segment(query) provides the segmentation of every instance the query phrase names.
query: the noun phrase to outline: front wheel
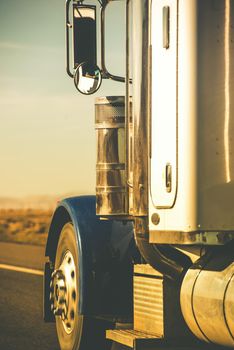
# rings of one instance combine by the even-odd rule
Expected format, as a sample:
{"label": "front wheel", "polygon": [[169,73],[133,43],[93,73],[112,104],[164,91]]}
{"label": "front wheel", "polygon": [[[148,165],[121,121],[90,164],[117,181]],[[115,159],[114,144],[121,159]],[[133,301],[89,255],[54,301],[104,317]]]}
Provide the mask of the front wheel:
{"label": "front wheel", "polygon": [[[55,270],[52,276],[52,307],[55,315],[56,321],[57,334],[61,349],[62,350],[106,350],[110,347],[110,343],[105,340],[105,324],[101,321],[94,318],[85,316],[80,314],[79,305],[80,298],[82,298],[80,284],[80,273],[81,263],[78,251],[77,240],[74,228],[71,223],[66,223],[62,229],[60,235],[57,248],[55,262]],[[93,296],[95,298],[95,290]]]}

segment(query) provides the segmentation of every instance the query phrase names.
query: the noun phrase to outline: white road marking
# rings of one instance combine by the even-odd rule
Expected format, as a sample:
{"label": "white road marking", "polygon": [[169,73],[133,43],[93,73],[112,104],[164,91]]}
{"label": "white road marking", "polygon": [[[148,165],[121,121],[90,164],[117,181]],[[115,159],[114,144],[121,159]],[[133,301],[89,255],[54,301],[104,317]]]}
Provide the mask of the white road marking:
{"label": "white road marking", "polygon": [[0,269],[2,269],[14,271],[26,273],[37,275],[43,276],[44,272],[40,270],[33,269],[27,268],[16,266],[4,264],[0,264]]}

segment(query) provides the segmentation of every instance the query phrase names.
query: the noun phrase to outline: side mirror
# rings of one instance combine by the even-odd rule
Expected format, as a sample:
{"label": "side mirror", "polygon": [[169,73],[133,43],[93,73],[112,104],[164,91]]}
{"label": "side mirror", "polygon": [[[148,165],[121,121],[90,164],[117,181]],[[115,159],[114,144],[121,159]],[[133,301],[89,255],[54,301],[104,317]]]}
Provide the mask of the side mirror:
{"label": "side mirror", "polygon": [[95,93],[99,88],[101,84],[102,78],[101,73],[98,67],[95,65],[84,62],[85,63],[82,63],[76,68],[74,76],[74,83],[78,91],[82,93],[83,94],[89,95]]}
{"label": "side mirror", "polygon": [[96,6],[89,6],[73,4],[73,41],[74,63],[74,69],[80,64],[84,62],[91,64],[96,65],[97,56],[96,41]]}
{"label": "side mirror", "polygon": [[[84,94],[90,94],[95,92],[100,87],[101,81],[101,73],[97,65],[97,51],[96,28],[96,6],[90,5],[84,5],[71,0],[66,0],[66,38],[67,60],[67,72],[70,77],[74,78],[75,85],[80,92]],[[70,34],[69,29],[73,29],[73,68],[71,72],[70,65]],[[70,5],[72,1],[72,23],[70,20]]]}

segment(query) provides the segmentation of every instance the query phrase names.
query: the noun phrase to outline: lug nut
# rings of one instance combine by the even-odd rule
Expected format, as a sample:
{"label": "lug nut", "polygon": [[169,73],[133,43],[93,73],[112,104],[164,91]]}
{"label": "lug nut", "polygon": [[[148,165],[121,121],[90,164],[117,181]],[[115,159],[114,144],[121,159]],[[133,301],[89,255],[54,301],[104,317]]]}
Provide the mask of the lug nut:
{"label": "lug nut", "polygon": [[67,301],[63,298],[59,298],[58,302],[60,305],[65,303]]}
{"label": "lug nut", "polygon": [[54,315],[59,316],[61,316],[63,312],[63,310],[59,308],[56,308],[54,311]]}
{"label": "lug nut", "polygon": [[59,290],[62,291],[66,291],[66,287],[64,286],[59,286]]}

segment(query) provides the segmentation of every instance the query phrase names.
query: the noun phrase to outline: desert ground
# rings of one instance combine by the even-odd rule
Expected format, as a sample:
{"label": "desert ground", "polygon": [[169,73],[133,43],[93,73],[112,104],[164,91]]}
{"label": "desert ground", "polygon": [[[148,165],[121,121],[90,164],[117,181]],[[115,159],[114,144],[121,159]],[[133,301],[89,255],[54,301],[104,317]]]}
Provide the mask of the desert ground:
{"label": "desert ground", "polygon": [[21,243],[33,244],[40,245],[44,245],[46,242],[48,230],[52,215],[52,211],[48,210],[34,209],[0,209],[0,241],[16,242]]}

